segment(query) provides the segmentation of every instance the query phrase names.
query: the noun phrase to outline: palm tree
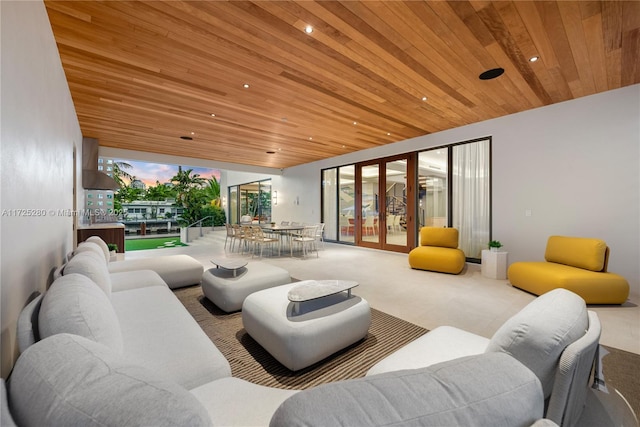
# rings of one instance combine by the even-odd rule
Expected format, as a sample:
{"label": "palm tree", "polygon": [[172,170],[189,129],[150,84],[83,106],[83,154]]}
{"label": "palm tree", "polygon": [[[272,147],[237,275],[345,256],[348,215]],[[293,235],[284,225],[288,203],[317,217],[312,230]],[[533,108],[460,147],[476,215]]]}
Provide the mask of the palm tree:
{"label": "palm tree", "polygon": [[210,202],[212,206],[220,206],[220,185],[216,178],[217,177],[212,177],[207,181],[207,185],[204,188],[204,193]]}
{"label": "palm tree", "polygon": [[126,184],[122,178],[126,178],[130,183],[133,179],[133,176],[124,170],[127,169],[131,169],[134,167],[130,164],[125,162],[119,161],[121,162],[113,162],[113,169],[112,176],[115,181],[119,184],[120,188],[126,187]]}
{"label": "palm tree", "polygon": [[188,169],[183,171],[179,165],[177,174],[171,178],[171,182],[175,184],[176,196],[176,204],[183,207],[182,222],[188,224],[201,218],[202,205],[205,203],[203,194],[202,187],[206,180],[195,173],[192,175],[193,169]]}

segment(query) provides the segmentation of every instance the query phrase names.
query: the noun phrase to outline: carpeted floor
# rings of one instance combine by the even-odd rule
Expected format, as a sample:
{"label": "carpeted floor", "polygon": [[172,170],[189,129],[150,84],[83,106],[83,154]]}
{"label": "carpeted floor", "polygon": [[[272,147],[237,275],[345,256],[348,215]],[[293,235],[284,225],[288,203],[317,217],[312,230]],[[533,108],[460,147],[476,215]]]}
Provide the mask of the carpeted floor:
{"label": "carpeted floor", "polygon": [[[227,314],[204,297],[199,285],[175,290],[176,295],[210,338],[214,342],[230,363],[233,376],[266,386],[290,389],[304,389],[324,383],[353,378],[363,377],[371,366],[397,349],[427,332],[426,329],[376,310],[372,308],[372,322],[369,333],[365,339],[322,361],[306,369],[294,372],[281,365],[247,334],[243,327],[240,312]],[[634,410],[636,414],[640,414],[640,377],[637,372],[640,367],[640,356],[635,354],[612,348],[606,347],[609,352],[603,359],[603,367],[608,386],[619,390]]]}

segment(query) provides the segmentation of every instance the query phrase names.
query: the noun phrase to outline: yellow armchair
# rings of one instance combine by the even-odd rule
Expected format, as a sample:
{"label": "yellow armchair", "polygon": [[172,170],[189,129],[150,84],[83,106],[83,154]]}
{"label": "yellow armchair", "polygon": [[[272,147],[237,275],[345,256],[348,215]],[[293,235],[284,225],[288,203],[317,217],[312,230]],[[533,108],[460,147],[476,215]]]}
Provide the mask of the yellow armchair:
{"label": "yellow armchair", "polygon": [[425,270],[455,274],[459,274],[463,269],[465,265],[465,255],[463,251],[458,248],[458,230],[454,228],[424,227],[420,230],[420,246],[413,249],[409,254],[409,263],[411,268]]}
{"label": "yellow armchair", "polygon": [[604,241],[599,239],[561,236],[550,236],[547,243],[544,262],[515,262],[508,269],[508,279],[513,286],[537,295],[541,295],[553,289],[562,288],[569,290],[579,295],[589,304],[622,304],[627,300],[629,293],[629,286],[627,280],[619,275],[607,272],[609,249]]}

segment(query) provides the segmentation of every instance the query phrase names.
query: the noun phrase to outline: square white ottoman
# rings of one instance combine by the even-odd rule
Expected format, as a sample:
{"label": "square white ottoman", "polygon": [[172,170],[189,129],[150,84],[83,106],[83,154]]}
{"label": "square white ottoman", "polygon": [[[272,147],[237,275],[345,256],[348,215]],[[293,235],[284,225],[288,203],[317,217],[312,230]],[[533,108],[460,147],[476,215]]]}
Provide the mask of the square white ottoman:
{"label": "square white ottoman", "polygon": [[212,268],[204,272],[202,276],[201,285],[204,295],[218,307],[227,313],[240,310],[246,297],[254,292],[292,282],[288,270],[261,262],[251,262],[236,271],[222,268]]}
{"label": "square white ottoman", "polygon": [[303,282],[299,282],[264,290],[251,294],[245,299],[242,309],[242,318],[245,330],[254,339],[277,360],[292,371],[300,370],[322,360],[340,350],[358,341],[366,336],[371,322],[371,314],[368,302],[362,298],[354,295],[349,296],[343,292],[305,302],[295,303],[288,300],[288,291]]}

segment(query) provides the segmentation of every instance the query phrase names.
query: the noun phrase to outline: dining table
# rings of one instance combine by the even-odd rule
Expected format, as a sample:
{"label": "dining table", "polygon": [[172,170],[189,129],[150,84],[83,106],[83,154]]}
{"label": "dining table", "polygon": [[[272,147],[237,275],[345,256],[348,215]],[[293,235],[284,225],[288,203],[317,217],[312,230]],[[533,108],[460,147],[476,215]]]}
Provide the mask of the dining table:
{"label": "dining table", "polygon": [[266,232],[279,235],[281,240],[280,242],[282,246],[283,237],[287,237],[288,244],[291,244],[291,237],[295,232],[299,232],[304,229],[305,225],[301,224],[297,225],[268,224],[267,224],[260,224],[260,227]]}

